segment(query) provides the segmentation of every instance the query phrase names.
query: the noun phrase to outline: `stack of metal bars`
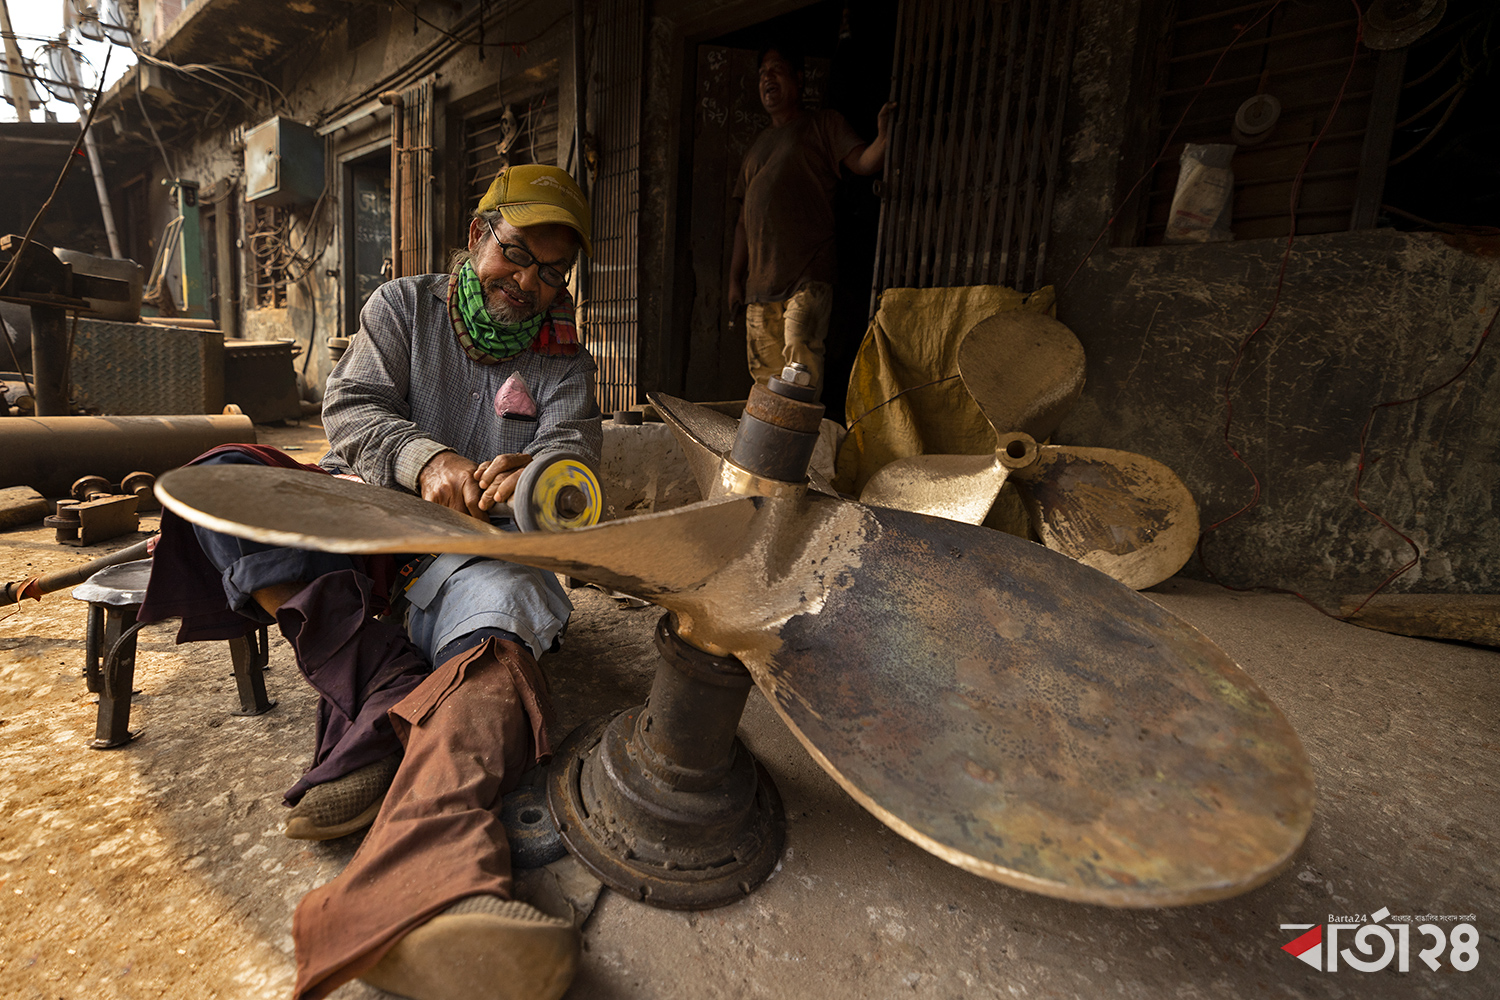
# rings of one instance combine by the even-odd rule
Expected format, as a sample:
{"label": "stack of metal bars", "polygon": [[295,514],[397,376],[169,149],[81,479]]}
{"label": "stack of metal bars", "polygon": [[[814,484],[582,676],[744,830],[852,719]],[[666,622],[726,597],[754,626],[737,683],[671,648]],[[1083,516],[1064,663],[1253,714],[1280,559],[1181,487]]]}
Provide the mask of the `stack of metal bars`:
{"label": "stack of metal bars", "polygon": [[642,0],[601,0],[595,13],[596,78],[595,110],[599,171],[590,192],[593,212],[593,257],[589,269],[589,298],[585,312],[586,344],[599,363],[598,392],[600,407],[606,412],[628,408],[638,402],[637,367],[639,330],[637,237],[638,233],[640,142],[642,110],[645,11]]}
{"label": "stack of metal bars", "polygon": [[943,287],[996,283],[1029,292],[1043,283],[1052,207],[1058,176],[1063,122],[1080,0],[902,0],[899,11],[891,99],[899,102],[884,180],[871,305],[872,314],[882,289],[894,287]]}

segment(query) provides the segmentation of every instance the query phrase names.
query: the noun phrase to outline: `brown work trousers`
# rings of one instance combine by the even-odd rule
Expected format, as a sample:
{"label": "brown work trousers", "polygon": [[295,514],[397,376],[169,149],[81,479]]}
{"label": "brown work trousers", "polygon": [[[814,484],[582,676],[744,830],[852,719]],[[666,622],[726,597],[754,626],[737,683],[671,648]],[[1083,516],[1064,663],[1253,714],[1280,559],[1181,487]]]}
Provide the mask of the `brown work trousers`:
{"label": "brown work trousers", "polygon": [[293,930],[297,961],[296,1000],[318,1000],[373,967],[403,935],[460,899],[480,893],[510,898],[512,882],[508,841],[499,816],[502,795],[516,787],[523,772],[547,756],[550,713],[544,683],[531,654],[519,645],[494,638],[445,662],[388,713],[406,752],[381,810],[353,859],[338,877],[306,895],[295,912]]}

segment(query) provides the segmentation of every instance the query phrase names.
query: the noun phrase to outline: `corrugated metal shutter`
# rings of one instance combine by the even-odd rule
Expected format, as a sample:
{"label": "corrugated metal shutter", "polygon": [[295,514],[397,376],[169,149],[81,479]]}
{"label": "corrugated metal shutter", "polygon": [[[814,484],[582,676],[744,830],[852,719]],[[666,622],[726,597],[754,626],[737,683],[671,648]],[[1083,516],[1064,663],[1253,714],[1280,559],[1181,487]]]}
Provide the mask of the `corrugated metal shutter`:
{"label": "corrugated metal shutter", "polygon": [[873,293],[892,287],[940,287],[995,283],[1029,291],[1042,282],[1079,4],[1077,0],[902,0],[898,16],[893,97],[899,104],[884,182]]}
{"label": "corrugated metal shutter", "polygon": [[640,145],[642,112],[645,11],[641,0],[601,0],[596,10],[595,110],[599,171],[590,191],[593,213],[592,240],[594,255],[589,267],[589,299],[585,316],[586,344],[599,363],[598,402],[605,412],[627,408],[639,401],[637,370],[639,332],[638,239]]}

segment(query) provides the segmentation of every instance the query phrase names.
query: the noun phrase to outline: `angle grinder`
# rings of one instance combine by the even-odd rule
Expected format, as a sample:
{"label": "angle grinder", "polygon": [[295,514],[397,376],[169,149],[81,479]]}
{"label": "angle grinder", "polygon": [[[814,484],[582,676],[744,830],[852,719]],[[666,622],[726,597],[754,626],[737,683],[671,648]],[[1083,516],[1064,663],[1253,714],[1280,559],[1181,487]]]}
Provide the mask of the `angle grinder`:
{"label": "angle grinder", "polygon": [[510,503],[497,503],[490,513],[511,516],[520,530],[557,532],[588,527],[598,523],[603,512],[603,491],[595,472],[582,457],[567,451],[550,451],[539,454],[523,469]]}

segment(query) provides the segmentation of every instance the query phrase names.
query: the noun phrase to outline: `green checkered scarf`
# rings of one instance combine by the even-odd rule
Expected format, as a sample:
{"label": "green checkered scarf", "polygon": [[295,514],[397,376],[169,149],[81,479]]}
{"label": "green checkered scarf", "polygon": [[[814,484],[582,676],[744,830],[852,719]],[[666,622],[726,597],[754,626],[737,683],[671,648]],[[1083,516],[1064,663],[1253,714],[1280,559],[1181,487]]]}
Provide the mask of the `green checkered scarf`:
{"label": "green checkered scarf", "polygon": [[532,344],[548,317],[544,311],[518,324],[504,324],[496,322],[486,309],[483,288],[470,262],[465,261],[456,276],[451,308],[462,322],[462,330],[479,350],[493,358],[504,359],[515,355]]}

